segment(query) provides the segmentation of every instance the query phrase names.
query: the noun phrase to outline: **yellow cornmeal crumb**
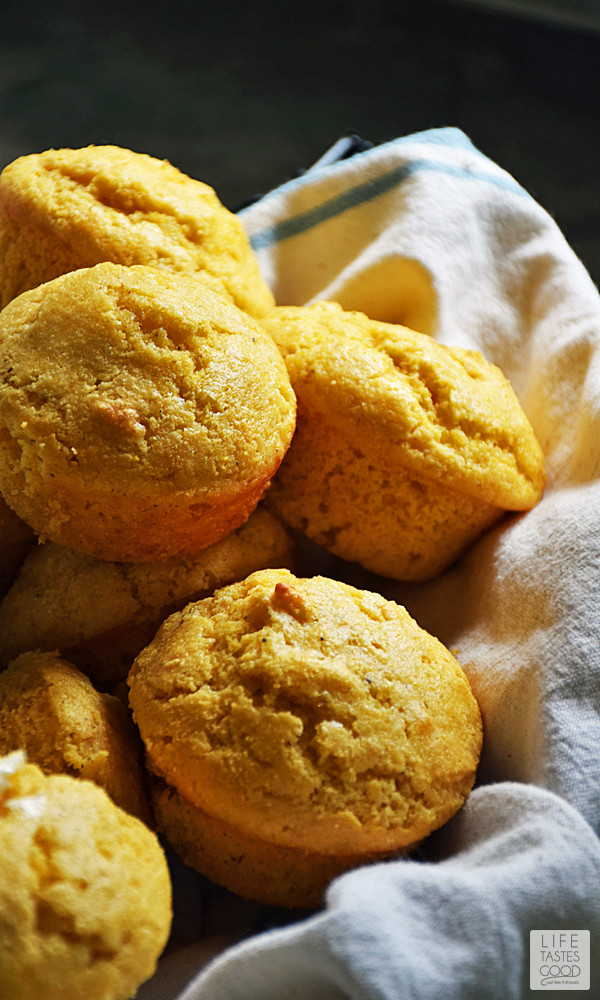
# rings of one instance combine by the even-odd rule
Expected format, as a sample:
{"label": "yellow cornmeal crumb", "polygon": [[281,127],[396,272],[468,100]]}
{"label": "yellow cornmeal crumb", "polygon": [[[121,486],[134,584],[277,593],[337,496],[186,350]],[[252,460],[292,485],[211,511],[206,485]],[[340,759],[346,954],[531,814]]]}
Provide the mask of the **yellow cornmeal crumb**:
{"label": "yellow cornmeal crumb", "polygon": [[418,579],[436,575],[506,510],[527,510],[539,502],[544,484],[544,463],[540,446],[505,376],[476,352],[442,346],[429,337],[401,327],[372,320],[360,313],[345,312],[337,304],[320,302],[307,307],[279,307],[261,321],[282,351],[298,401],[298,421],[293,443],[268,495],[269,508],[325,548],[389,577]]}
{"label": "yellow cornmeal crumb", "polygon": [[142,561],[195,552],[215,542],[245,520],[261,498],[288,447],[295,426],[295,400],[281,356],[260,325],[228,301],[214,282],[140,266],[126,267],[108,263],[66,274],[14,299],[0,314],[0,335],[3,344],[0,409],[0,486],[10,506],[44,538],[109,560]]}
{"label": "yellow cornmeal crumb", "polygon": [[329,855],[389,850],[415,843],[445,821],[461,806],[473,783],[481,746],[481,725],[478,707],[459,664],[438,641],[421,630],[403,608],[375,594],[321,577],[300,580],[285,570],[262,570],[171,617],[135,661],[130,674],[130,702],[144,742],[150,767],[195,807],[249,835],[271,843]]}
{"label": "yellow cornmeal crumb", "polygon": [[152,820],[141,762],[141,744],[124,706],[118,698],[96,691],[86,676],[55,653],[27,652],[16,658],[0,675],[0,755],[21,748],[27,752],[27,758],[47,773],[63,773],[93,781],[105,790],[117,805],[151,825]]}
{"label": "yellow cornmeal crumb", "polygon": [[[167,939],[171,922],[171,884],[164,854],[155,836],[144,824],[117,808],[102,790],[86,780],[56,775],[45,776],[37,767],[11,755],[0,793],[0,961],[2,995],[13,1000],[107,1000],[127,1000],[153,972]],[[17,805],[27,801],[38,805],[28,809]]]}
{"label": "yellow cornmeal crumb", "polygon": [[107,261],[128,265],[144,264],[179,273],[208,273],[222,280],[233,301],[251,314],[261,315],[273,307],[273,297],[261,274],[241,221],[222,205],[212,187],[188,177],[166,161],[111,145],[43,151],[21,157],[5,167],[0,176],[0,302],[2,306],[20,293],[69,271]]}
{"label": "yellow cornmeal crumb", "polygon": [[217,588],[243,578],[256,569],[268,566],[290,566],[291,542],[289,533],[260,505],[245,524],[217,543],[192,557],[133,564],[101,560],[49,542],[35,547],[27,556],[13,585],[0,604],[0,667],[21,653],[32,649],[59,650],[103,688],[124,680],[135,656],[152,638],[165,616],[188,602],[207,596]]}

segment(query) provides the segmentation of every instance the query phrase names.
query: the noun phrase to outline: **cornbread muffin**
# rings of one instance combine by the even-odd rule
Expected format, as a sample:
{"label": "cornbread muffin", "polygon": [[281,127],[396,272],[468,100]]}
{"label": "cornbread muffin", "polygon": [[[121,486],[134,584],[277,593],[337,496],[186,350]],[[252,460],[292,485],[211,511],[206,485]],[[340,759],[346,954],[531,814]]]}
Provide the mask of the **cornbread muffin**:
{"label": "cornbread muffin", "polygon": [[281,356],[262,327],[215,290],[215,283],[142,266],[128,267],[107,263],[66,274],[14,299],[0,314],[0,487],[8,504],[40,537],[107,560],[137,562],[192,554],[214,543],[245,521],[262,497],[289,444],[295,426],[295,400]]}
{"label": "cornbread muffin", "polygon": [[479,709],[461,667],[440,642],[420,629],[403,608],[379,595],[322,577],[301,579],[284,569],[265,569],[171,616],[134,662],[129,678],[131,708],[145,745],[147,765],[160,781],[154,791],[156,821],[185,861],[231,890],[265,902],[293,906],[316,906],[329,879],[345,869],[407,850],[449,819],[459,809],[472,787],[481,749],[482,733]]}
{"label": "cornbread muffin", "polygon": [[67,272],[106,261],[127,265],[143,264],[178,273],[209,273],[221,280],[235,304],[254,315],[261,315],[274,306],[273,296],[260,273],[258,264],[239,219],[222,205],[212,187],[190,178],[166,161],[111,145],[71,149],[53,149],[21,157],[5,167],[0,176],[0,302],[2,306],[21,293]]}
{"label": "cornbread muffin", "polygon": [[31,528],[18,518],[0,496],[0,597],[8,590],[25,556],[35,541],[35,535]]}
{"label": "cornbread muffin", "polygon": [[24,755],[19,750],[0,761],[0,992],[8,1000],[123,1000],[133,997],[139,985],[151,976],[168,937],[171,921],[171,884],[165,857],[155,835],[142,823],[116,807],[103,790],[90,782],[63,775],[45,775],[35,765],[24,763]]}
{"label": "cornbread muffin", "polygon": [[104,561],[49,542],[39,545],[28,554],[13,585],[0,604],[0,668],[23,651],[32,649],[59,650],[90,677],[96,686],[105,690],[124,680],[137,653],[151,641],[164,618],[190,601],[205,597],[219,587],[244,578],[255,569],[272,566],[291,566],[291,537],[277,520],[260,505],[245,524],[219,542],[192,557],[133,564]]}
{"label": "cornbread muffin", "polygon": [[54,652],[27,652],[16,658],[0,676],[0,756],[19,749],[25,750],[29,759],[47,773],[63,773],[93,781],[104,789],[117,805],[151,825],[152,820],[142,763],[139,737],[122,702],[115,697],[97,692],[87,677]]}
{"label": "cornbread muffin", "polygon": [[319,302],[307,307],[279,307],[262,321],[282,352],[298,402],[297,430],[292,445],[267,497],[269,509],[324,548],[386,577],[417,580],[433,577],[455,560],[462,550],[507,511],[525,511],[537,504],[544,488],[544,460],[539,444],[505,376],[477,352],[449,348],[406,328],[373,320],[358,312],[346,312],[334,303]]}

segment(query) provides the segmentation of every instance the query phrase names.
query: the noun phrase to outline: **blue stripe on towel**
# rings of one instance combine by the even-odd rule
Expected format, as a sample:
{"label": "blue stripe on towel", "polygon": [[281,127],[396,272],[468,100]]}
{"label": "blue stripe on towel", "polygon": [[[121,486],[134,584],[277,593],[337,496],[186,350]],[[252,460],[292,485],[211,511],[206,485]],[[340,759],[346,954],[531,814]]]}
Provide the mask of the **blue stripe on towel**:
{"label": "blue stripe on towel", "polygon": [[[529,197],[528,193],[507,174],[503,176],[428,159],[420,159],[398,166],[386,173],[357,185],[307,211],[283,220],[256,233],[250,237],[252,248],[257,251],[302,233],[344,212],[367,202],[391,190],[412,175],[420,171],[432,171],[465,180],[482,182],[494,185],[517,195]],[[367,156],[370,151],[358,155]],[[482,163],[487,161],[482,156]]]}

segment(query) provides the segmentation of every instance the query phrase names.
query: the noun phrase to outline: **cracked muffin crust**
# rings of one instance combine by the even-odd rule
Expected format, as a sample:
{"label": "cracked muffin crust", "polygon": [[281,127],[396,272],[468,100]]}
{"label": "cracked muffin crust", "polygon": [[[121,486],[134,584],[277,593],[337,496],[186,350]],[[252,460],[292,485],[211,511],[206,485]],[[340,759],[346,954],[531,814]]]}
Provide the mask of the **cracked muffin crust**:
{"label": "cracked muffin crust", "polygon": [[53,149],[21,157],[5,167],[0,176],[0,303],[2,307],[19,294],[69,271],[105,262],[153,265],[163,270],[193,274],[206,272],[221,280],[235,304],[253,315],[267,313],[274,303],[239,219],[222,205],[212,187],[185,175],[167,161],[109,145],[69,149]]}
{"label": "cracked muffin crust", "polygon": [[[157,819],[187,861],[235,891],[301,906],[319,900],[324,880],[341,870],[412,847],[457,812],[472,787],[481,748],[482,733],[479,709],[461,667],[440,642],[420,629],[404,609],[379,595],[321,577],[298,579],[287,570],[261,570],[170,617],[134,662],[129,679],[131,708],[145,745],[148,768],[166,784],[157,790]],[[296,856],[302,873],[300,886],[285,884]]]}
{"label": "cracked muffin crust", "polygon": [[138,734],[122,701],[115,696],[98,692],[86,676],[55,652],[30,651],[19,655],[0,675],[0,756],[21,748],[45,773],[62,773],[91,780],[104,789],[114,802],[127,812],[153,825]]}
{"label": "cracked muffin crust", "polygon": [[153,972],[167,939],[171,922],[171,884],[165,856],[155,835],[140,821],[120,810],[100,788],[85,780],[62,775],[45,775],[18,751],[0,760],[0,960],[2,995],[13,1000],[127,1000]]}
{"label": "cracked muffin crust", "polygon": [[125,679],[136,654],[151,641],[164,618],[190,601],[206,597],[219,587],[244,578],[256,569],[271,566],[290,566],[292,543],[288,531],[260,504],[246,522],[225,538],[194,556],[133,564],[106,561],[48,542],[37,546],[28,554],[14,583],[0,604],[0,669],[19,654],[31,649],[60,650],[64,657],[85,672],[100,689],[109,690]]}
{"label": "cracked muffin crust", "polygon": [[109,560],[137,562],[191,554],[211,545],[245,521],[263,495],[290,442],[295,423],[295,399],[281,356],[261,326],[222,296],[218,282],[158,271],[152,267],[103,264],[63,275],[14,299],[0,315],[0,487],[8,505],[43,538]]}
{"label": "cracked muffin crust", "polygon": [[332,552],[389,578],[424,579],[434,576],[451,563],[470,542],[508,511],[527,511],[539,501],[544,487],[544,462],[541,449],[509,383],[498,368],[488,363],[478,352],[442,346],[429,337],[399,326],[375,321],[358,312],[346,312],[334,303],[320,302],[307,307],[278,307],[261,321],[282,352],[298,400],[297,426],[293,443],[268,493],[268,506],[288,524]]}

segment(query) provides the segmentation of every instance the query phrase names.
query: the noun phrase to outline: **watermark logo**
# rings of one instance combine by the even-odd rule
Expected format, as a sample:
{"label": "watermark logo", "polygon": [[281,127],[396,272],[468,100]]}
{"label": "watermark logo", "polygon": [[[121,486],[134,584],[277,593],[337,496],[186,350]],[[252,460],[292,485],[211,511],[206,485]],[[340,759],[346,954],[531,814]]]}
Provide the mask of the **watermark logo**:
{"label": "watermark logo", "polygon": [[530,930],[530,990],[585,990],[590,988],[590,930]]}

